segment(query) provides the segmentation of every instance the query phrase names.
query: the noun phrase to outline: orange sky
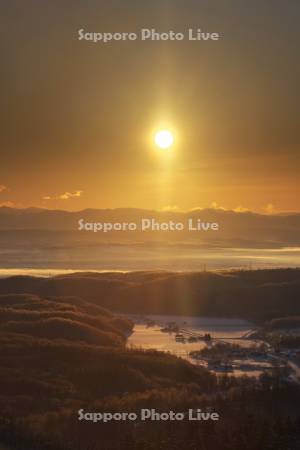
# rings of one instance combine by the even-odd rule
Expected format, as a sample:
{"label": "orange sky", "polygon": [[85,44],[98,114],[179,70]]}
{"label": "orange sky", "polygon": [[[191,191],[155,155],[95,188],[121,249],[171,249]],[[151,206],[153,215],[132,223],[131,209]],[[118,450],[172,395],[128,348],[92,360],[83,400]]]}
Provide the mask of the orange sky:
{"label": "orange sky", "polygon": [[[299,65],[298,46],[300,35],[297,19],[300,11],[297,1],[285,6],[283,14],[278,0],[262,4],[256,0],[247,5],[243,2],[226,5],[216,0],[188,1],[153,1],[146,4],[136,0],[126,4],[118,0],[110,2],[75,0],[71,6],[67,1],[44,5],[34,0],[23,6],[19,1],[14,0],[1,7],[1,29],[11,37],[1,47],[5,70],[0,74],[0,81],[3,88],[1,122],[0,204],[21,207],[34,206],[65,209],[132,207],[159,209],[167,208],[184,210],[208,206],[257,210],[261,212],[292,211],[299,210],[299,112]],[[223,39],[217,42],[116,42],[106,46],[77,41],[76,32],[83,27],[92,31],[136,31],[143,27],[182,31],[192,26],[219,32]],[[167,123],[176,133],[176,142],[168,159],[153,146],[152,132]]]}

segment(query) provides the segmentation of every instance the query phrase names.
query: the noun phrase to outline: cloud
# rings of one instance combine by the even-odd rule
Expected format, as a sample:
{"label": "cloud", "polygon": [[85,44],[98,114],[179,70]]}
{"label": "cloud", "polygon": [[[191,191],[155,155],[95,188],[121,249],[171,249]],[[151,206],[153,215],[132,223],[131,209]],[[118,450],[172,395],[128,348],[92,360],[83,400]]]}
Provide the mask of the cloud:
{"label": "cloud", "polygon": [[82,196],[83,192],[82,190],[76,190],[78,191],[70,192],[65,192],[62,194],[55,196],[45,196],[44,195],[43,200],[67,200],[71,198],[77,198]]}
{"label": "cloud", "polygon": [[72,193],[68,192],[66,192],[58,197],[61,199],[66,200],[73,197],[80,197],[82,195],[83,191],[79,190]]}
{"label": "cloud", "polygon": [[239,206],[233,209],[235,210],[232,211],[237,212],[247,212],[251,211],[249,209],[242,206]]}
{"label": "cloud", "polygon": [[205,208],[199,206],[195,206],[197,207],[194,207],[190,209],[189,208],[189,212],[201,211]]}
{"label": "cloud", "polygon": [[210,208],[220,210],[226,210],[226,208],[221,206],[216,202],[215,201],[211,203]]}
{"label": "cloud", "polygon": [[8,207],[12,208],[17,206],[16,205],[14,202],[8,201],[3,201],[5,202],[0,202],[0,207]]}
{"label": "cloud", "polygon": [[176,205],[168,205],[163,207],[162,206],[161,211],[165,212],[174,211],[179,211],[179,207]]}
{"label": "cloud", "polygon": [[[212,209],[224,211],[232,211],[240,213],[243,212],[248,212],[251,210],[247,208],[240,205],[232,209],[228,209],[220,205],[216,202],[215,201],[210,204],[209,208]],[[207,208],[204,208],[199,206],[191,209],[189,211],[193,212],[197,211],[201,211]]]}
{"label": "cloud", "polygon": [[194,207],[189,210],[190,212],[201,211],[208,208],[210,209],[223,210],[225,211],[227,209],[224,207],[220,206],[217,202],[213,201],[209,206],[209,207],[206,206],[202,207],[198,206]]}
{"label": "cloud", "polygon": [[276,209],[274,205],[272,203],[268,203],[270,204],[267,204],[265,208],[263,208],[266,213],[268,214],[272,214],[276,213]]}
{"label": "cloud", "polygon": [[8,190],[7,186],[3,185],[0,184],[0,193],[6,190]]}

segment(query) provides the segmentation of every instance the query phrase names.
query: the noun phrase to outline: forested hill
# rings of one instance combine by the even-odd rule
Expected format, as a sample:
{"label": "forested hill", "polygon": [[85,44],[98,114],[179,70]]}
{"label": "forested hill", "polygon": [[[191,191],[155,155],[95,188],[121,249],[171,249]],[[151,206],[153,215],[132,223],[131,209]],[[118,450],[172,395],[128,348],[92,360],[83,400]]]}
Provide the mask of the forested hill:
{"label": "forested hill", "polygon": [[197,315],[231,317],[238,317],[254,320],[267,320],[279,317],[300,315],[300,269],[275,269],[269,270],[208,272],[189,273],[167,272],[92,273],[77,273],[49,278],[42,278],[22,276],[12,277],[0,280],[0,294],[9,294],[26,293],[38,295],[47,298],[61,296],[76,296],[99,306],[123,313]]}

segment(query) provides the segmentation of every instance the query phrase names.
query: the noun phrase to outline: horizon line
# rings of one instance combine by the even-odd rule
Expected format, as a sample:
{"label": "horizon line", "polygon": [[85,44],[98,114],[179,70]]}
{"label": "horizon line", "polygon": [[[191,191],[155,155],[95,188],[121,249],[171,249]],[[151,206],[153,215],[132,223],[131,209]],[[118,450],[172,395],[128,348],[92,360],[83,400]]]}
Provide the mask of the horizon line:
{"label": "horizon line", "polygon": [[115,207],[111,208],[97,207],[91,207],[75,210],[71,210],[60,208],[49,208],[32,206],[24,207],[1,205],[0,210],[23,211],[27,211],[56,212],[61,212],[73,214],[78,213],[89,211],[122,211],[126,210],[133,211],[142,211],[158,213],[163,214],[184,214],[209,211],[240,214],[249,214],[263,216],[275,216],[298,215],[300,214],[300,210],[298,211],[293,210],[291,211],[273,211],[272,213],[264,212],[260,212],[253,210],[248,209],[240,210],[238,208],[234,209],[219,207],[216,208],[212,207],[197,207],[186,210],[176,209],[157,209],[134,207]]}

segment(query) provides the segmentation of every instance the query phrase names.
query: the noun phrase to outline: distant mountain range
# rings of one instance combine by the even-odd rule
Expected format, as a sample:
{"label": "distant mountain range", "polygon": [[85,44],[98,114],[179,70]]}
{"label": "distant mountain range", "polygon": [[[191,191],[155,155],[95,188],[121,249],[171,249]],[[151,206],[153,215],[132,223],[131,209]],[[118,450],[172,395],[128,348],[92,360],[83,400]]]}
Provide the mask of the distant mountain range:
{"label": "distant mountain range", "polygon": [[[195,210],[190,212],[162,212],[139,209],[87,209],[77,212],[71,212],[60,210],[51,210],[35,208],[20,209],[0,207],[0,232],[5,233],[18,232],[18,234],[31,231],[38,232],[70,232],[72,236],[76,236],[84,241],[111,242],[176,243],[192,245],[256,248],[300,247],[300,213],[263,215],[251,212],[236,212],[228,210],[214,209]],[[108,233],[98,232],[79,231],[79,220],[83,219],[84,223],[140,223],[142,219],[153,219],[159,223],[172,221],[178,223],[184,223],[185,227],[183,231],[142,231],[138,228],[134,231],[112,231]],[[206,223],[216,223],[220,226],[218,231],[190,231],[186,225],[190,218],[195,224],[198,219]]]}

